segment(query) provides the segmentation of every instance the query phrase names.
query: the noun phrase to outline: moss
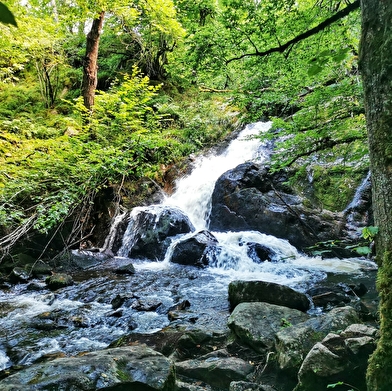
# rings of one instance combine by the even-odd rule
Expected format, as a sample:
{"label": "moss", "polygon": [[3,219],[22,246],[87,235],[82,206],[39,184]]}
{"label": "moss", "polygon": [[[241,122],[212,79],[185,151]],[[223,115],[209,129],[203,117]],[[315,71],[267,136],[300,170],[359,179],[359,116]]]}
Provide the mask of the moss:
{"label": "moss", "polygon": [[299,168],[289,181],[294,190],[305,197],[304,204],[308,207],[314,207],[315,204],[322,209],[334,211],[341,211],[349,204],[353,197],[357,188],[363,179],[364,175],[364,170],[360,169],[358,170],[351,167],[347,167],[343,165],[337,165],[332,167],[323,165],[319,165],[313,164],[309,170],[313,179],[309,180],[309,172],[303,167]]}
{"label": "moss", "polygon": [[119,360],[117,363],[117,367],[116,374],[118,378],[121,382],[130,382],[134,380],[127,370],[127,361],[125,360]]}
{"label": "moss", "polygon": [[382,264],[378,272],[377,285],[380,295],[380,302],[379,306],[380,316],[380,331],[381,337],[374,352],[370,358],[367,373],[367,386],[369,391],[390,391],[392,388],[392,379],[391,375],[392,371],[392,297],[390,293],[390,286],[392,278],[392,253],[387,251],[384,255]]}

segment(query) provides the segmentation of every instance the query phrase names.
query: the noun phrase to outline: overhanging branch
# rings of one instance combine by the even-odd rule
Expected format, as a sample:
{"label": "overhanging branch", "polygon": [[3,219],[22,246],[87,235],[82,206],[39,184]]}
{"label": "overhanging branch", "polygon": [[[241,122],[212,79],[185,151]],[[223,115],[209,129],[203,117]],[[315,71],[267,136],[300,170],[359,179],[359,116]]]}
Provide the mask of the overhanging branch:
{"label": "overhanging branch", "polygon": [[366,135],[362,136],[355,136],[349,137],[345,139],[334,140],[327,137],[327,138],[321,140],[315,144],[315,147],[305,151],[299,153],[286,164],[285,163],[285,167],[289,167],[293,165],[296,161],[302,157],[310,156],[314,153],[324,150],[332,148],[338,145],[349,144],[359,140],[363,140],[368,139]]}
{"label": "overhanging branch", "polygon": [[308,30],[283,44],[269,49],[264,51],[258,51],[256,48],[256,51],[252,53],[246,53],[240,56],[232,58],[226,61],[226,64],[231,63],[229,62],[240,60],[246,57],[255,56],[264,57],[262,56],[267,56],[273,53],[284,53],[287,49],[291,49],[293,45],[302,41],[318,33],[335,22],[341,19],[360,7],[360,0],[355,0],[354,2],[349,4],[343,9],[339,11],[335,14],[329,18],[325,20],[318,25],[313,28]]}

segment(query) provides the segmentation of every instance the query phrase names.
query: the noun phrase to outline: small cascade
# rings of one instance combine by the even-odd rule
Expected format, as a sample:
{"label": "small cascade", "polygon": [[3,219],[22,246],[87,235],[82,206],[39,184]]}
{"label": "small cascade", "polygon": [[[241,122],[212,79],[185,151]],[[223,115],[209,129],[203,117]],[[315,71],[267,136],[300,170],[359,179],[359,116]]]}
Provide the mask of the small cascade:
{"label": "small cascade", "polygon": [[124,234],[121,247],[117,255],[124,257],[136,257],[140,256],[146,258],[160,260],[163,258],[169,244],[167,238],[194,231],[194,228],[188,217],[178,208],[170,206],[156,205],[142,207],[137,207],[133,209],[130,215],[127,229]]}
{"label": "small cascade", "polygon": [[102,252],[106,253],[110,252],[111,253],[115,251],[116,251],[116,243],[119,239],[119,226],[122,225],[128,216],[129,212],[128,211],[124,211],[121,213],[117,214],[113,220],[112,221],[110,229],[103,246],[100,250]]}
{"label": "small cascade", "polygon": [[370,170],[367,175],[361,183],[357,189],[351,202],[345,209],[343,213],[346,219],[346,228],[347,234],[351,240],[355,240],[360,237],[360,233],[359,229],[366,226],[370,224],[370,219],[369,212],[371,200],[371,175]]}
{"label": "small cascade", "polygon": [[[186,242],[208,227],[211,198],[217,179],[225,172],[247,161],[254,161],[261,163],[267,160],[271,152],[271,148],[253,136],[269,130],[271,123],[256,123],[247,126],[222,154],[213,154],[199,158],[192,173],[176,181],[176,191],[159,205],[134,208],[131,213],[121,248],[117,254],[121,257],[138,258],[158,262],[163,269],[169,265],[175,251],[180,252],[177,246],[183,249]],[[199,248],[194,250],[201,253],[203,260],[194,264],[200,266],[208,264],[208,270],[216,275],[225,275],[231,278],[258,279],[294,286],[304,281],[308,283],[325,278],[326,272],[334,270],[339,271],[339,259],[328,264],[320,258],[311,258],[302,254],[286,240],[253,231],[247,232],[211,232],[217,243],[209,243],[205,253]],[[349,214],[358,209],[370,178],[370,173],[357,191],[353,200],[345,211]],[[360,270],[360,264],[355,260],[342,262],[342,272]],[[178,229],[166,230],[171,226],[177,226],[178,221],[186,221],[190,220]],[[165,214],[169,220],[162,218]]]}
{"label": "small cascade", "polygon": [[207,228],[210,208],[210,201],[216,180],[226,171],[240,164],[250,160],[259,162],[263,162],[271,152],[269,148],[265,145],[261,144],[259,139],[251,137],[267,131],[272,124],[260,122],[246,126],[236,139],[232,141],[223,154],[206,156],[197,161],[196,165],[191,174],[177,181],[175,193],[167,198],[163,204],[168,205],[177,206],[187,214],[198,231]]}

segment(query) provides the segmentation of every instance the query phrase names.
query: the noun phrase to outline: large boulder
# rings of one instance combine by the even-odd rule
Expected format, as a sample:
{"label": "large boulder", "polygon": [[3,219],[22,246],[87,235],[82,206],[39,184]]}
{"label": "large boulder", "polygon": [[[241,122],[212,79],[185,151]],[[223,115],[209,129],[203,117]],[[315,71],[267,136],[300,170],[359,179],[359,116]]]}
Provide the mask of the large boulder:
{"label": "large boulder", "polygon": [[286,286],[270,282],[260,281],[247,281],[237,280],[229,283],[229,299],[231,307],[232,308],[243,302],[265,302],[276,305],[283,306],[303,311],[307,311],[310,307],[310,301],[306,295]]}
{"label": "large boulder", "polygon": [[203,230],[192,235],[178,242],[175,246],[172,254],[170,258],[171,262],[186,265],[201,267],[208,266],[210,257],[213,257],[216,248],[218,244],[218,241],[209,231]]}
{"label": "large boulder", "polygon": [[254,371],[254,366],[239,358],[230,356],[224,349],[219,351],[216,351],[199,358],[176,363],[176,372],[188,378],[199,379],[214,387],[221,389],[228,389],[232,381],[245,380],[247,375],[248,375]]}
{"label": "large boulder", "polygon": [[276,357],[279,367],[290,375],[296,375],[305,357],[313,347],[315,343],[321,341],[328,333],[335,332],[346,329],[350,325],[359,322],[358,313],[351,307],[344,307],[340,308],[336,308],[326,313],[319,316],[313,317],[299,324],[284,328],[277,332],[275,341]]}
{"label": "large boulder", "polygon": [[303,249],[318,242],[339,238],[342,224],[341,216],[330,212],[306,207],[299,196],[293,194],[284,184],[284,179],[277,174],[271,174],[267,168],[248,162],[240,165],[235,168],[224,173],[216,182],[212,197],[212,205],[209,229],[213,231],[231,231],[254,230],[280,238],[289,240],[291,244],[298,248]]}
{"label": "large boulder", "polygon": [[72,265],[78,268],[83,269],[88,269],[99,265],[107,261],[112,258],[112,254],[97,251],[85,250],[80,249],[76,250],[71,250],[70,254],[70,258]]}
{"label": "large boulder", "polygon": [[377,329],[359,324],[351,325],[342,332],[338,334],[332,333],[328,334],[322,341],[315,344],[304,360],[298,374],[298,384],[294,391],[310,391],[327,389],[328,384],[342,383],[353,389],[364,390],[366,387],[365,375],[369,356],[376,347]]}
{"label": "large boulder", "polygon": [[124,235],[123,241],[123,245],[119,251],[119,255],[124,256],[145,258],[153,260],[162,260],[171,242],[171,238],[177,235],[191,232],[195,230],[188,217],[179,208],[157,205],[154,206],[134,208],[130,216],[130,221],[127,230]]}
{"label": "large boulder", "polygon": [[228,319],[228,325],[236,337],[243,344],[250,347],[257,352],[264,353],[271,350],[274,346],[276,333],[286,327],[297,324],[309,319],[310,316],[298,310],[267,303],[258,302],[252,303],[242,303],[238,304]]}
{"label": "large boulder", "polygon": [[122,390],[126,389],[138,391],[172,391],[175,387],[175,380],[174,369],[170,361],[161,354],[143,345],[110,349],[89,353],[76,357],[59,358],[46,363],[36,364],[20,371],[0,381],[0,389],[4,391],[25,390],[23,391],[42,390],[90,391],[107,389],[114,390]]}

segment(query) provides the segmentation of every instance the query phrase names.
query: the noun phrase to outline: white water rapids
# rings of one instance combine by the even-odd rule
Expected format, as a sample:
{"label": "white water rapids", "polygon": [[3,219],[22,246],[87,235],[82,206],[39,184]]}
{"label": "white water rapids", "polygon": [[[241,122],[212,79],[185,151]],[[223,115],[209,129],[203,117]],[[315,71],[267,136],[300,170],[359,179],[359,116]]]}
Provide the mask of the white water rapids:
{"label": "white water rapids", "polygon": [[[245,231],[241,232],[212,232],[218,240],[221,248],[216,264],[209,268],[210,272],[230,280],[239,279],[254,280],[258,279],[298,287],[303,283],[308,284],[324,278],[328,272],[340,273],[360,273],[361,268],[366,268],[370,266],[370,262],[357,258],[347,259],[331,258],[327,260],[317,257],[310,257],[300,253],[288,241],[255,231]],[[271,123],[267,122],[260,122],[247,125],[237,138],[233,140],[222,154],[212,154],[200,157],[195,163],[191,174],[178,180],[176,184],[175,192],[164,200],[163,205],[174,206],[182,210],[190,219],[197,231],[207,229],[210,211],[210,203],[215,183],[222,174],[242,163],[249,161],[254,161],[260,164],[268,159],[271,151],[269,146],[261,143],[259,138],[253,137],[269,130]],[[275,251],[279,256],[280,261],[256,263],[248,256],[246,243],[259,243]],[[168,267],[171,252],[177,241],[181,241],[190,235],[186,235],[173,242],[166,255],[164,262],[145,263],[142,267],[156,269]]]}
{"label": "white water rapids", "polygon": [[[60,354],[72,355],[80,352],[102,349],[120,337],[134,332],[151,333],[168,326],[188,328],[206,328],[210,330],[225,330],[229,309],[227,297],[228,282],[237,279],[262,280],[285,284],[303,291],[316,282],[324,279],[329,272],[361,277],[362,269],[374,264],[359,258],[347,259],[308,257],[284,240],[255,231],[243,232],[213,232],[219,243],[220,250],[214,264],[203,270],[172,264],[169,257],[174,241],[164,261],[154,262],[116,257],[97,270],[83,271],[74,276],[76,285],[51,292],[40,279],[29,284],[19,284],[0,291],[0,370],[15,365],[30,364],[47,354]],[[270,123],[256,123],[246,127],[222,154],[205,156],[196,160],[194,169],[190,175],[179,180],[174,194],[166,199],[163,204],[178,207],[187,214],[197,230],[207,229],[208,224],[210,201],[215,182],[221,174],[243,162],[251,160],[261,163],[268,158],[270,151],[257,138],[247,139],[252,135],[268,130]],[[272,249],[277,255],[277,260],[256,263],[248,256],[246,243],[257,243]],[[171,306],[185,300],[192,304],[179,319],[172,321],[167,318]],[[117,275],[112,272],[114,267],[130,261],[135,265],[136,274],[131,276]],[[113,304],[115,297],[123,297],[125,301],[117,311]],[[108,246],[113,238],[107,238]]]}

